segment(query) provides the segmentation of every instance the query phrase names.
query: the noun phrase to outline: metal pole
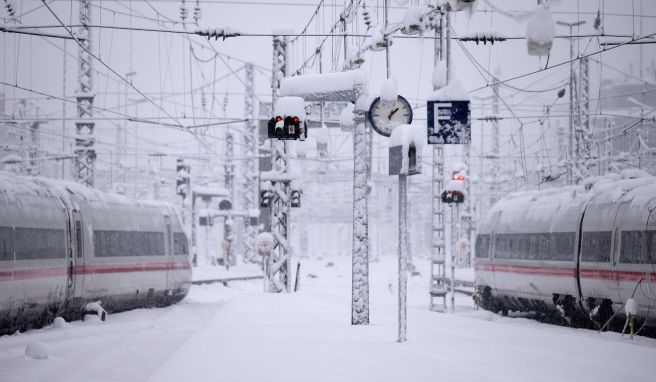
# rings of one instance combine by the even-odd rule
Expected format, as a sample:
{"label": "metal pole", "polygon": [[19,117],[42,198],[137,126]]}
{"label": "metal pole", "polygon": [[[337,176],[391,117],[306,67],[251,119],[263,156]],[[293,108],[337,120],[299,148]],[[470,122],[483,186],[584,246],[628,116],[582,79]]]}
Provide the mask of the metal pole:
{"label": "metal pole", "polygon": [[[62,143],[62,153],[66,155],[66,103],[65,99],[66,95],[66,68],[67,56],[66,58],[67,50],[67,40],[64,40],[63,47],[63,63],[62,72],[63,76],[62,87]],[[66,161],[62,160],[61,163],[61,172],[62,180],[65,180],[65,175]]]}
{"label": "metal pole", "polygon": [[[442,309],[446,310],[446,290],[445,282],[446,278],[445,269],[445,245],[444,234],[445,230],[444,221],[444,206],[441,201],[440,195],[444,187],[443,179],[444,175],[444,145],[433,145],[432,181],[431,228],[431,276],[429,292],[430,298],[429,309],[434,309],[433,298],[442,298]],[[436,27],[435,54],[435,66],[445,57],[445,45],[443,39],[444,34],[442,29],[445,23],[444,20],[445,16],[443,12],[440,17],[439,25]]]}
{"label": "metal pole", "polygon": [[[391,74],[391,70],[390,65],[391,67],[390,58],[390,44],[388,43],[385,48],[386,58],[386,77],[389,78]],[[383,34],[385,34],[387,30],[388,26],[389,13],[388,0],[384,0],[384,17]]]}
{"label": "metal pole", "polygon": [[190,188],[189,191],[191,195],[191,232],[192,252],[193,256],[192,257],[192,264],[194,267],[198,266],[197,247],[197,227],[196,194]]}
{"label": "metal pole", "polygon": [[405,342],[407,339],[406,327],[407,319],[407,261],[408,257],[407,236],[407,175],[401,174],[399,177],[399,232],[398,287],[398,342]]}
{"label": "metal pole", "polygon": [[[573,168],[575,164],[574,152],[575,146],[574,142],[575,136],[575,132],[574,132],[577,121],[576,115],[578,114],[578,99],[576,75],[574,67],[574,60],[575,56],[574,45],[574,40],[573,37],[570,41],[570,71],[569,96],[570,100],[569,111],[569,131],[568,136],[569,140],[568,145],[567,172],[567,184],[574,184],[574,173]],[[585,23],[585,21],[581,21],[574,23],[566,23],[568,22],[557,21],[556,24],[569,27],[569,34],[572,35],[573,27],[581,25]]]}
{"label": "metal pole", "polygon": [[81,40],[81,45],[78,52],[79,59],[78,74],[78,89],[76,98],[79,121],[75,123],[76,127],[75,152],[76,178],[78,182],[90,187],[94,187],[95,169],[95,162],[96,156],[94,134],[95,123],[90,121],[93,117],[93,104],[94,100],[93,85],[92,58],[90,52],[92,48],[91,39],[92,41],[91,29],[87,26],[91,24],[91,12],[89,0],[79,0],[79,17],[81,25],[79,33]]}
{"label": "metal pole", "polygon": [[367,189],[368,165],[366,155],[367,148],[366,135],[366,129],[361,115],[355,124],[353,136],[354,148],[354,172],[353,195],[353,231],[352,246],[353,250],[352,259],[352,325],[361,325],[369,323],[369,291],[368,278],[369,274],[368,247],[368,212]]}
{"label": "metal pole", "polygon": [[[288,179],[273,180],[273,197],[271,203],[271,232],[274,238],[274,246],[271,255],[271,260],[269,274],[269,291],[278,293],[283,292],[291,292],[291,253],[288,240],[289,234],[290,187]],[[273,36],[273,43],[272,100],[272,105],[274,109],[281,83],[287,72],[287,65],[288,49],[287,38],[283,36]],[[273,139],[271,147],[272,170],[284,176],[288,173],[287,146],[285,141]]]}
{"label": "metal pole", "polygon": [[244,162],[243,186],[241,191],[243,200],[243,206],[248,215],[244,220],[244,259],[250,261],[259,261],[256,249],[256,239],[258,232],[258,228],[257,224],[251,224],[250,211],[257,210],[258,206],[259,184],[258,133],[258,127],[255,112],[254,65],[251,63],[245,65],[245,118],[247,119],[244,126],[244,152],[247,159]]}
{"label": "metal pole", "polygon": [[451,257],[450,268],[451,272],[450,299],[451,304],[450,309],[453,314],[455,307],[455,263],[457,251],[457,242],[459,234],[458,232],[459,230],[459,204],[455,203],[450,205],[451,211]]}

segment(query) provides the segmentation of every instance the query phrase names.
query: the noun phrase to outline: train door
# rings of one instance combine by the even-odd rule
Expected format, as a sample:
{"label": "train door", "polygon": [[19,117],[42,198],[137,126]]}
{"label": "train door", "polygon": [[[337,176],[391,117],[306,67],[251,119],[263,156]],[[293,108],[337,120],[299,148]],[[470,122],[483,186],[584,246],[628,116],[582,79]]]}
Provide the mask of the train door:
{"label": "train door", "polygon": [[[168,265],[174,263],[174,251],[172,229],[171,224],[171,220],[169,216],[164,216],[165,225],[166,229],[165,235],[165,239],[166,261]],[[172,283],[172,274],[173,270],[169,267],[167,267],[166,276],[165,286],[166,290],[170,290],[170,287]]]}
{"label": "train door", "polygon": [[629,206],[630,202],[622,202],[618,208],[615,217],[613,229],[612,244],[612,255],[611,262],[612,272],[610,272],[608,278],[609,296],[613,296],[613,299],[618,299],[615,301],[621,301],[620,284],[619,274],[620,270],[620,260],[622,228],[622,224],[624,220],[624,216]]}
{"label": "train door", "polygon": [[73,279],[74,283],[73,288],[77,297],[82,297],[84,290],[84,279],[85,259],[84,252],[85,244],[84,240],[83,223],[82,218],[79,211],[72,211],[72,243],[74,260],[73,261],[74,267],[73,271],[74,275]]}
{"label": "train door", "polygon": [[75,255],[74,232],[74,224],[69,208],[64,208],[66,217],[66,257],[67,271],[66,294],[65,298],[66,302],[70,301],[74,297],[75,275]]}

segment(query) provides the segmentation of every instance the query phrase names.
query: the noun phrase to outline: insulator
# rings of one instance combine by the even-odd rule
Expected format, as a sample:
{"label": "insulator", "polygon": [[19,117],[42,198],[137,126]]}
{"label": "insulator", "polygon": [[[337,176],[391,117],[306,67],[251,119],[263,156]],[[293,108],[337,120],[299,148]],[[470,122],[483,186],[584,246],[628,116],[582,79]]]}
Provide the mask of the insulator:
{"label": "insulator", "polygon": [[194,12],[193,17],[196,24],[198,24],[198,23],[201,18],[201,9],[198,4],[197,4],[195,8],[194,7]]}
{"label": "insulator", "polygon": [[207,105],[206,96],[204,92],[201,92],[201,100],[202,108],[205,109]]}
{"label": "insulator", "polygon": [[183,22],[186,20],[188,13],[185,2],[185,0],[182,0],[182,2],[180,8],[180,17]]}
{"label": "insulator", "polygon": [[11,17],[15,17],[15,12],[14,5],[12,1],[13,0],[5,0],[5,7],[7,11],[7,12]]}
{"label": "insulator", "polygon": [[367,30],[369,30],[371,27],[371,17],[366,7],[366,3],[363,2],[362,6],[363,10],[362,13],[365,25],[367,26]]}

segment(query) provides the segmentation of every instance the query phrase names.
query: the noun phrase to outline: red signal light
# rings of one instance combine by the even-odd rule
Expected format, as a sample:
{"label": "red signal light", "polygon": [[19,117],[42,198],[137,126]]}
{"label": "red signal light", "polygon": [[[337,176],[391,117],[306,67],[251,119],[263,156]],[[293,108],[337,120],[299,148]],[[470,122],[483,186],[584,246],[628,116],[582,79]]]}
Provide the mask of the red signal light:
{"label": "red signal light", "polygon": [[281,116],[277,116],[276,118],[276,122],[278,122],[282,121],[282,117]]}
{"label": "red signal light", "polygon": [[293,117],[293,123],[299,123],[299,118],[297,117]]}

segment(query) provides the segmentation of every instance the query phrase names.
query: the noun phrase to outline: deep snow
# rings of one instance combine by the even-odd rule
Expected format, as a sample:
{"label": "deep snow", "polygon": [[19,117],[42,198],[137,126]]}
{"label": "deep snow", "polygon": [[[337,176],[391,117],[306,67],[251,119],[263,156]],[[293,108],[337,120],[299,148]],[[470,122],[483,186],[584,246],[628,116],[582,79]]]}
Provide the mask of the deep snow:
{"label": "deep snow", "polygon": [[[69,326],[36,330],[20,335],[0,337],[0,381],[263,381],[595,381],[653,381],[656,370],[656,340],[637,337],[633,342],[615,333],[603,333],[552,326],[520,318],[505,318],[483,311],[474,311],[470,297],[456,295],[456,314],[428,312],[428,261],[414,260],[422,275],[408,278],[408,343],[396,343],[396,258],[384,257],[370,265],[371,298],[370,302],[371,324],[366,326],[350,326],[351,257],[301,260],[301,292],[292,294],[262,294],[262,281],[193,286],[188,297],[178,305],[162,309],[140,310],[107,316],[107,321],[74,322]],[[26,344],[40,342],[48,349],[49,359],[39,360],[25,356]]]}

